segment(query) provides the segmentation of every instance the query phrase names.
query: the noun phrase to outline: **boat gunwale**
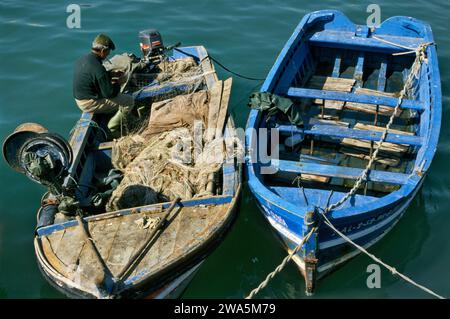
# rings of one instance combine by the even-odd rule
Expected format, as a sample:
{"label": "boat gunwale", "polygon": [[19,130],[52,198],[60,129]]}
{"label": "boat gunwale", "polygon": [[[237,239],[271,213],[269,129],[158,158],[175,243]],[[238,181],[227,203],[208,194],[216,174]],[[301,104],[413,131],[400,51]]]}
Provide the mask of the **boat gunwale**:
{"label": "boat gunwale", "polygon": [[[150,275],[146,274],[137,278],[133,281],[127,282],[131,277],[127,277],[120,289],[116,293],[120,296],[127,291],[133,291],[144,286],[152,286],[155,290],[178,277],[183,272],[182,269],[186,268],[186,264],[190,265],[194,265],[205,259],[217,246],[227,234],[230,230],[232,225],[236,218],[237,204],[240,197],[242,184],[239,184],[237,195],[233,197],[231,202],[228,203],[229,207],[223,218],[209,237],[204,240],[182,257],[171,263],[156,273]],[[88,291],[85,287],[78,284],[57,271],[47,260],[42,248],[41,238],[37,236],[34,239],[35,250],[39,265],[46,274],[49,280],[66,291],[59,283],[55,282],[55,278],[66,285],[68,290],[76,289],[81,296],[87,297],[91,296],[96,297],[101,297],[93,291]],[[157,278],[163,274],[166,276],[161,279]],[[158,283],[156,286],[155,281]]]}

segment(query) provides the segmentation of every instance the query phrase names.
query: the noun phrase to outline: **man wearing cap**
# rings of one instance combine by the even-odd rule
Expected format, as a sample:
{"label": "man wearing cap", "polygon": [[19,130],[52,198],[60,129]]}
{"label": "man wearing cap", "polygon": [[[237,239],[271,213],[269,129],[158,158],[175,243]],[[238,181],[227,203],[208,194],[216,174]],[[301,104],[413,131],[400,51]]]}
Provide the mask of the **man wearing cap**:
{"label": "man wearing cap", "polygon": [[110,51],[115,49],[114,43],[107,35],[99,34],[94,40],[92,44],[91,52],[83,56],[76,61],[75,66],[73,84],[73,93],[77,106],[84,112],[100,113],[107,114],[117,112],[112,118],[108,124],[111,131],[117,130],[120,123],[124,116],[130,113],[134,106],[134,100],[132,96],[120,93],[120,85],[117,83],[113,83],[111,76],[102,65],[102,61],[109,55]]}

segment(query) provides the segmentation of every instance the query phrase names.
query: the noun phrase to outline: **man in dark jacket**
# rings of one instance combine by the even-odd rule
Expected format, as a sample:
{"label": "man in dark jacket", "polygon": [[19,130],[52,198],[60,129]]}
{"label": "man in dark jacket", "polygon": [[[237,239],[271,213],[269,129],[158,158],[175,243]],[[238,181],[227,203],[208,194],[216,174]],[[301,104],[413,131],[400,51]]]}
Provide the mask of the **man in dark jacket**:
{"label": "man in dark jacket", "polygon": [[83,56],[75,62],[75,66],[73,84],[73,94],[77,105],[83,112],[102,113],[111,113],[118,112],[113,117],[108,125],[111,130],[116,129],[119,124],[126,114],[130,113],[134,106],[134,100],[132,96],[120,93],[120,84],[113,82],[111,76],[102,65],[102,61],[109,55],[110,51],[116,49],[113,41],[107,36],[103,34],[99,34],[94,40],[92,44],[91,52]]}

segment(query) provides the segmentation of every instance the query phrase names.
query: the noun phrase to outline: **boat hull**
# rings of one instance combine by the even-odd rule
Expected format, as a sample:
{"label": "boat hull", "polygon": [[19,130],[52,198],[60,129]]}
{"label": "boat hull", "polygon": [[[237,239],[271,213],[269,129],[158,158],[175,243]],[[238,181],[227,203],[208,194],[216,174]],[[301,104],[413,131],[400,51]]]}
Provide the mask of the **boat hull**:
{"label": "boat hull", "polygon": [[[336,223],[342,225],[338,229],[346,235],[350,237],[354,242],[366,249],[372,246],[384,237],[399,221],[418,192],[420,191],[423,179],[411,196],[399,201],[394,207],[378,214],[383,218],[378,218],[376,222],[371,222],[372,219],[358,220],[353,223],[350,221],[343,223],[339,221],[332,220],[333,225]],[[333,271],[354,257],[361,253],[343,239],[335,236],[326,240],[321,240],[320,229],[329,228],[324,224],[318,231],[318,243],[319,249],[317,254],[318,258],[317,271],[317,279],[321,278]],[[302,239],[302,235],[287,228],[282,221],[284,214],[288,213],[282,209],[275,207],[261,197],[256,196],[258,208],[271,226],[276,236],[281,242],[286,251],[290,253],[299,245]],[[302,275],[305,276],[305,263],[302,253],[297,253],[293,258]],[[346,229],[359,229],[356,231],[350,232],[346,232]],[[362,224],[366,224],[366,227],[361,227]]]}
{"label": "boat hull", "polygon": [[[339,11],[323,10],[305,15],[278,56],[259,93],[291,98],[292,107],[299,107],[303,117],[302,125],[275,113],[261,111],[266,105],[253,105],[247,122],[246,137],[246,170],[249,186],[261,211],[288,252],[303,244],[293,259],[305,277],[307,294],[314,290],[316,279],[322,277],[361,252],[323,223],[322,213],[334,203],[340,204],[327,213],[327,218],[334,227],[362,247],[370,247],[388,233],[400,219],[420,189],[435,153],[439,136],[442,104],[438,63],[431,27],[425,23],[410,17],[391,17],[373,30],[355,24]],[[412,137],[414,142],[384,137],[386,143],[380,146],[381,154],[390,160],[381,165],[372,165],[361,188],[345,201],[340,202],[363,174],[373,150],[373,143],[378,141],[391,113],[384,113],[385,122],[379,122],[379,108],[372,112],[372,104],[386,104],[395,107],[399,101],[395,99],[378,100],[379,94],[399,93],[403,87],[387,90],[389,67],[391,73],[398,71],[408,89],[408,101],[402,99],[401,110],[415,109],[404,114],[411,122],[399,124],[396,137]],[[420,66],[420,74],[414,76],[414,85],[410,87],[408,74],[413,68],[414,59],[392,61],[405,47],[426,49],[427,61]],[[276,141],[260,135],[270,130],[277,130]],[[267,147],[278,142],[274,155],[267,156]],[[405,148],[381,148],[392,143]],[[294,134],[299,142],[292,146]],[[370,84],[369,77],[378,81]]]}
{"label": "boat hull", "polygon": [[[135,265],[143,267],[135,270],[134,274],[117,283],[114,276],[108,276],[104,283],[107,291],[102,291],[94,284],[93,277],[85,277],[83,282],[79,277],[75,277],[75,273],[71,267],[75,266],[81,269],[78,264],[82,249],[76,263],[69,262],[63,263],[64,258],[59,258],[58,253],[63,253],[65,249],[55,252],[48,238],[55,232],[61,231],[65,234],[72,231],[79,224],[73,220],[57,224],[44,226],[37,229],[34,244],[38,265],[46,280],[59,291],[70,298],[147,298],[151,299],[178,298],[183,292],[209,254],[220,244],[236,220],[241,189],[242,177],[242,166],[240,162],[236,161],[232,163],[227,163],[222,176],[223,182],[221,186],[222,194],[201,197],[194,199],[180,201],[178,205],[183,209],[191,209],[190,218],[195,218],[204,209],[213,214],[208,229],[201,228],[202,223],[196,224],[194,219],[190,226],[196,228],[186,232],[184,243],[191,243],[193,248],[180,245],[173,245],[171,252],[178,257],[158,269],[152,262],[155,258],[144,258]],[[162,210],[168,208],[170,203],[161,203],[85,217],[84,222],[90,225],[100,220],[128,218],[133,215],[138,217],[153,212],[160,214]],[[204,59],[208,56],[205,48],[200,46],[178,49],[174,54],[174,59],[192,57],[200,61],[204,71],[206,85],[210,89],[215,85],[218,79],[211,61]],[[77,160],[73,165],[75,172],[77,166],[90,168],[78,163],[87,157],[84,152],[92,130],[90,126],[78,125],[71,137],[71,145]],[[226,121],[224,136],[228,137],[233,135],[235,131],[234,120],[230,115]],[[96,242],[97,247],[103,244],[107,235],[98,237],[92,236],[92,240]],[[80,121],[92,121],[93,114],[83,113]],[[108,268],[123,265],[119,262],[110,264]],[[131,240],[127,238],[127,244],[131,246]],[[135,222],[131,222],[132,227],[137,227]],[[197,234],[194,239],[188,237]],[[170,222],[166,228],[172,227]]]}
{"label": "boat hull", "polygon": [[[114,298],[118,299],[132,295],[136,298],[145,299],[176,299],[180,297],[191,281],[195,276],[204,260],[202,260],[191,268],[186,270],[170,281],[159,287],[156,287],[152,285],[134,290],[126,291],[126,295],[115,295]],[[63,281],[57,278],[49,272],[44,269],[45,268],[42,255],[37,250],[38,267],[41,272],[48,283],[58,291],[69,298],[76,299],[93,299],[98,297],[78,289]]]}

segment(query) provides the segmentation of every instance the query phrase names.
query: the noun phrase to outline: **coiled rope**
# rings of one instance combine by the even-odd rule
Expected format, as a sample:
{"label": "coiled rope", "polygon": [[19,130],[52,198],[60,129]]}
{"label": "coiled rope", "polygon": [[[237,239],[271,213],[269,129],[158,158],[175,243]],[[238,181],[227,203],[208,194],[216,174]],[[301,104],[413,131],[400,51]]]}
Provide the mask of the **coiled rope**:
{"label": "coiled rope", "polygon": [[[394,275],[398,276],[407,282],[427,293],[428,293],[440,299],[445,299],[444,297],[417,283],[410,278],[400,273],[393,267],[388,265],[359,245],[354,242],[348,237],[338,230],[333,225],[327,217],[326,214],[340,206],[356,193],[363,181],[367,180],[367,175],[372,165],[375,160],[393,122],[408,91],[412,86],[414,79],[417,79],[423,62],[427,62],[426,51],[427,47],[434,44],[430,42],[421,44],[415,49],[394,43],[375,36],[373,38],[382,42],[409,50],[405,52],[395,53],[395,55],[415,53],[416,56],[404,86],[399,95],[397,103],[379,141],[378,141],[366,167],[359,177],[350,191],[336,203],[327,206],[321,214],[326,225],[331,228],[334,232],[356,248],[387,269]],[[246,297],[246,299],[251,299],[262,290],[275,275],[279,273],[299,250],[303,245],[319,227],[314,227],[302,240],[299,244],[282,262],[275,270],[268,274],[265,280]]]}

